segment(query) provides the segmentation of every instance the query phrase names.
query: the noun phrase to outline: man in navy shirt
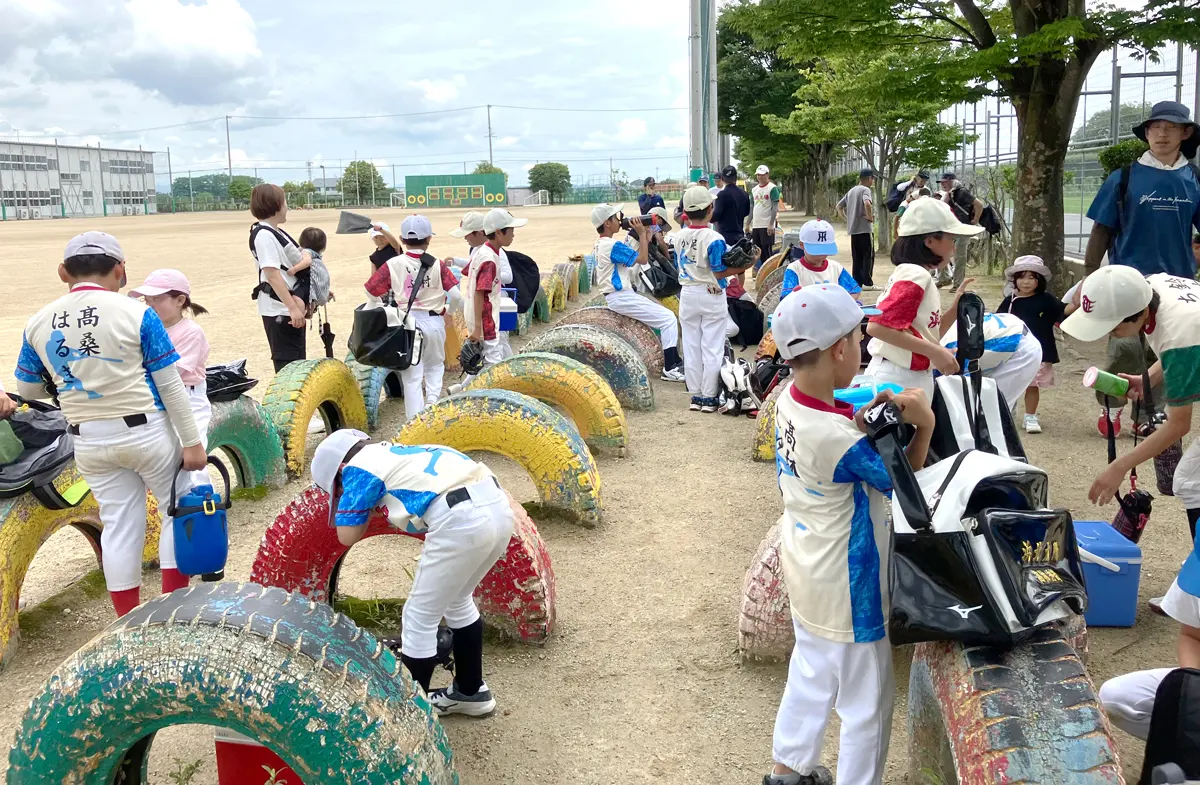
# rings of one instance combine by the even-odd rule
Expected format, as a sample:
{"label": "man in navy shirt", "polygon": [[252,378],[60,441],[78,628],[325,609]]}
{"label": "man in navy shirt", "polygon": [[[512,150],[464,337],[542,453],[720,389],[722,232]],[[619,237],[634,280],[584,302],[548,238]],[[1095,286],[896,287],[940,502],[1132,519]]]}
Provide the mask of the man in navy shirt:
{"label": "man in navy shirt", "polygon": [[638,197],[639,215],[644,216],[650,214],[650,210],[656,207],[663,207],[665,210],[665,203],[662,196],[656,193],[656,180],[652,177],[647,177],[644,182],[644,193]]}
{"label": "man in navy shirt", "polygon": [[724,168],[721,173],[721,180],[724,184],[716,197],[713,218],[714,227],[726,241],[727,246],[732,246],[745,237],[745,223],[751,212],[751,204],[748,194],[741,188],[737,186],[738,170],[732,165]]}

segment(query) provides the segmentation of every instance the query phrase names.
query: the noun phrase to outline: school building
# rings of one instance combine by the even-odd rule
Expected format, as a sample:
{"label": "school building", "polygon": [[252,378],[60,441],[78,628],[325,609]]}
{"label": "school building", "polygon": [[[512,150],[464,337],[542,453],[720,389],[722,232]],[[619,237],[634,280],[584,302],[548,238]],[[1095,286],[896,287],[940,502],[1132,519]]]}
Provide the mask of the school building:
{"label": "school building", "polygon": [[152,214],[157,211],[153,152],[11,141],[0,141],[0,220],[23,220],[69,217]]}

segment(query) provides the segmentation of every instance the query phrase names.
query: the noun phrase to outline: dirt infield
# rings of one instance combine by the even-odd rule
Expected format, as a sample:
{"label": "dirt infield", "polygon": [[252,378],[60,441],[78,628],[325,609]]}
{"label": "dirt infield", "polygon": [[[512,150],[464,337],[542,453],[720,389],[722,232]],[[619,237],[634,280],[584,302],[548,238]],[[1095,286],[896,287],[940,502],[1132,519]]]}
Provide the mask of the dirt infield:
{"label": "dirt infield", "polygon": [[[501,705],[495,717],[482,721],[449,720],[446,725],[463,783],[635,784],[657,782],[758,782],[770,761],[772,725],[787,672],[783,665],[740,665],[735,652],[738,597],[744,573],[762,537],[781,512],[773,465],[751,463],[754,421],[688,413],[684,386],[655,381],[656,410],[628,413],[629,458],[598,457],[605,508],[604,524],[591,531],[557,521],[538,522],[557,573],[559,628],[544,649],[489,645],[484,672]],[[248,294],[257,279],[247,245],[248,214],[216,214],[0,223],[0,248],[10,264],[7,305],[0,317],[0,374],[9,386],[24,323],[38,307],[65,291],[55,272],[66,240],[82,230],[101,229],[116,234],[128,254],[131,285],[157,267],[176,267],[190,276],[194,298],[214,313],[201,319],[217,362],[247,357],[261,395],[271,375],[263,328]],[[64,531],[42,546],[26,584],[21,648],[0,679],[0,739],[11,739],[32,694],[55,666],[113,619],[108,599],[76,593],[51,611],[42,602],[94,569],[95,562],[82,535]],[[1105,462],[1104,442],[1095,433],[1096,405],[1078,384],[1084,368],[1103,359],[1103,346],[1066,342],[1057,371],[1060,386],[1043,394],[1041,416],[1045,433],[1024,440],[1032,462],[1051,471],[1051,504],[1071,509],[1078,519],[1108,519],[1114,509],[1095,510],[1086,500],[1087,487]],[[1176,625],[1140,609],[1136,628],[1091,631],[1091,672],[1097,682],[1129,670],[1173,664]],[[329,308],[341,353],[369,266],[370,240],[332,234],[338,213],[294,211],[285,227],[295,236],[310,224],[330,233],[326,258],[339,299]],[[402,538],[378,538],[354,548],[342,573],[342,591],[361,597],[404,597],[419,546]],[[514,209],[531,223],[518,231],[514,248],[529,254],[547,271],[570,254],[589,253],[596,236],[588,220],[589,206]],[[1164,593],[1189,545],[1183,511],[1174,499],[1159,499],[1144,544],[1142,600]],[[306,485],[302,479],[258,502],[240,502],[231,514],[233,544],[227,579],[245,581],[262,533],[279,510]],[[152,782],[165,782],[176,761],[205,761],[193,785],[217,783],[209,732],[175,728],[160,734],[152,761]],[[905,698],[910,650],[896,649],[898,695],[887,783],[907,782]],[[465,244],[449,236],[462,212],[429,211],[437,236],[431,250],[436,256],[463,255]],[[536,499],[533,485],[518,466],[487,457],[519,502]],[[1118,733],[1126,776],[1136,779],[1141,759],[1140,744]],[[403,406],[385,402],[377,437],[388,437],[400,428]],[[976,286],[990,307],[999,303],[999,281],[987,280]],[[407,211],[381,210],[371,216],[397,227]],[[829,765],[835,761],[836,721],[827,744]],[[876,283],[884,283],[891,266],[879,260]],[[309,357],[322,353],[319,340],[310,335]],[[158,586],[158,574],[146,573],[146,588]],[[842,234],[843,259],[849,261],[849,240]]]}

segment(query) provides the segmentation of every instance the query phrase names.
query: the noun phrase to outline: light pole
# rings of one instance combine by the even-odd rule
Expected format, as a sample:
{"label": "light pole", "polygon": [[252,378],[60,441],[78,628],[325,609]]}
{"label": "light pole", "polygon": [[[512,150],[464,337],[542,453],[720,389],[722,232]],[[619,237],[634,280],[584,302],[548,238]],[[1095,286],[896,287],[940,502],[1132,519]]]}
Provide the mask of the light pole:
{"label": "light pole", "polygon": [[324,197],[326,192],[327,187],[327,183],[325,171],[325,167],[322,163],[320,167],[322,174],[322,185],[320,190],[321,192],[320,194],[322,198],[321,202],[323,206],[325,203]]}

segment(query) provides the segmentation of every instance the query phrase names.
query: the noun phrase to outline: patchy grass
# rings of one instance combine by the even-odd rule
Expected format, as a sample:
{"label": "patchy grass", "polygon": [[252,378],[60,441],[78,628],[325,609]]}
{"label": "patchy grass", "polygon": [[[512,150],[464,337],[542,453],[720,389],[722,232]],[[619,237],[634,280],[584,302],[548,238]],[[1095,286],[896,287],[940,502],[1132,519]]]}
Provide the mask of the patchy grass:
{"label": "patchy grass", "polygon": [[102,570],[93,570],[80,580],[32,608],[19,612],[19,624],[22,636],[35,636],[44,630],[52,630],[54,626],[63,623],[63,611],[68,608],[77,610],[89,602],[107,596],[107,590]]}

